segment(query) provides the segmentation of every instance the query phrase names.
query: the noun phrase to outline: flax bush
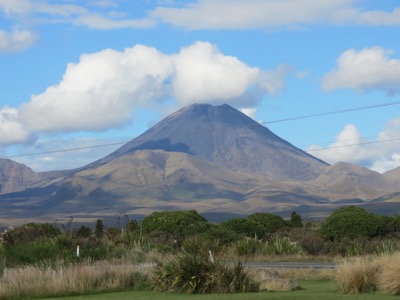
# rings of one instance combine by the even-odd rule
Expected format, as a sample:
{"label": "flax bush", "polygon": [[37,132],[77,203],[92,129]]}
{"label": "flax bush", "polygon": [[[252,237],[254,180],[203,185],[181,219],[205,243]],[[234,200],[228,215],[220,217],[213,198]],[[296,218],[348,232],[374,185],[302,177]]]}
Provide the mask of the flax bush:
{"label": "flax bush", "polygon": [[173,259],[165,262],[161,264],[155,269],[151,284],[154,289],[160,291],[166,291],[180,293],[194,294],[215,293],[231,293],[256,291],[258,287],[251,279],[240,262],[234,265],[230,265],[222,262],[216,259],[213,261],[207,256],[203,254],[188,253],[184,252]]}

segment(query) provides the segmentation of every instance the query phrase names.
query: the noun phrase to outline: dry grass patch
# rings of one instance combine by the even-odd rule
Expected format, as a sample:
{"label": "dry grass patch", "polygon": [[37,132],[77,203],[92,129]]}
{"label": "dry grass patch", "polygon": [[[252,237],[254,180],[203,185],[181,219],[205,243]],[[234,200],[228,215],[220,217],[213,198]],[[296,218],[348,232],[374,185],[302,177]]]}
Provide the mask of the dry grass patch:
{"label": "dry grass patch", "polygon": [[19,297],[32,297],[51,296],[117,290],[142,286],[146,284],[148,269],[139,265],[116,265],[105,262],[94,263],[90,261],[86,261],[81,263],[65,266],[60,266],[56,267],[46,266],[39,267],[35,266],[26,266],[14,269],[6,269],[0,279],[0,298]]}
{"label": "dry grass patch", "polygon": [[348,259],[341,263],[336,274],[336,282],[343,293],[362,293],[374,291],[379,291],[386,294],[395,295],[400,295],[400,252],[391,254],[367,257],[360,257]]}
{"label": "dry grass patch", "polygon": [[374,258],[370,257],[354,257],[356,258],[349,259],[340,264],[336,274],[336,280],[342,292],[347,293],[362,293],[376,291],[377,274],[379,270],[379,265],[378,261]]}
{"label": "dry grass patch", "polygon": [[377,285],[379,290],[385,293],[393,295],[400,295],[400,253],[394,253],[396,254],[382,256],[379,261],[380,267],[379,273],[377,276]]}

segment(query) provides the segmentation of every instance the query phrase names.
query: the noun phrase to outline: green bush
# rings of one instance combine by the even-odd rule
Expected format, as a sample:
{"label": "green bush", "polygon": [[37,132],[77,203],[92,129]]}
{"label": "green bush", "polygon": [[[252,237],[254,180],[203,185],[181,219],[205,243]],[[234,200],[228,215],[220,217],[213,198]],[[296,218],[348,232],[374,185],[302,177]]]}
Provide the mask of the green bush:
{"label": "green bush", "polygon": [[301,248],[297,242],[292,242],[289,238],[285,237],[283,238],[277,238],[271,242],[267,242],[267,253],[273,255],[294,255],[299,254],[302,252]]}
{"label": "green bush", "polygon": [[182,246],[183,251],[187,252],[188,253],[197,254],[202,253],[206,255],[210,251],[215,254],[219,252],[221,248],[221,247],[218,240],[212,239],[207,239],[202,236],[194,236],[189,238],[188,238],[183,241]]}
{"label": "green bush", "polygon": [[29,243],[39,239],[46,238],[52,238],[57,236],[61,234],[61,232],[58,228],[51,224],[46,223],[42,224],[29,223],[22,226],[9,231],[3,236],[5,246],[14,245],[21,245]]}
{"label": "green bush", "polygon": [[234,218],[229,220],[228,220],[221,223],[221,226],[226,229],[240,235],[245,236],[249,236],[251,237],[256,235],[259,236],[263,236],[263,235],[265,231],[264,226],[258,222],[248,218]]}
{"label": "green bush", "polygon": [[200,234],[200,237],[206,240],[210,240],[217,241],[220,246],[226,246],[241,238],[242,238],[242,236],[234,231],[221,224],[210,224],[210,226],[208,230]]}
{"label": "green bush", "polygon": [[381,244],[376,247],[375,254],[380,255],[386,255],[393,254],[397,249],[397,248],[393,241],[389,240],[385,240],[381,242]]}
{"label": "green bush", "polygon": [[283,218],[277,215],[272,214],[268,213],[256,213],[251,215],[250,216],[249,214],[248,219],[257,223],[261,225],[262,231],[263,232],[259,232],[259,237],[264,237],[265,235],[274,233],[280,229],[284,228],[287,225]]}
{"label": "green bush", "polygon": [[252,281],[240,262],[234,265],[225,264],[217,260],[211,262],[208,256],[200,254],[185,253],[179,255],[174,259],[166,262],[159,266],[155,269],[152,284],[153,289],[160,291],[165,291],[192,294],[217,293],[233,293],[254,291],[258,288]]}
{"label": "green bush", "polygon": [[37,242],[12,246],[5,247],[4,250],[5,259],[5,263],[7,267],[12,267],[17,265],[21,265],[32,264],[47,260],[52,261],[56,260],[59,254],[59,250],[56,244],[51,242],[48,240],[43,240]]}
{"label": "green bush", "polygon": [[170,239],[175,239],[181,241],[186,237],[192,236],[204,232],[208,230],[209,226],[207,219],[200,215],[194,210],[188,211],[171,211],[155,212],[144,218],[141,224],[141,227],[144,233],[157,233],[161,235],[166,235]]}
{"label": "green bush", "polygon": [[381,232],[383,224],[382,219],[375,215],[367,212],[364,208],[353,206],[349,206],[340,208],[331,214],[322,225],[320,233],[321,232],[322,237],[334,241],[340,241],[346,238],[354,239],[359,238],[371,238],[378,235]]}
{"label": "green bush", "polygon": [[303,227],[303,222],[301,216],[295,212],[292,212],[290,222],[289,220],[288,225],[295,228],[299,228]]}
{"label": "green bush", "polygon": [[237,254],[240,256],[247,256],[259,254],[263,254],[266,250],[266,243],[260,239],[255,235],[254,238],[247,237],[247,236],[240,240],[236,241],[233,245]]}

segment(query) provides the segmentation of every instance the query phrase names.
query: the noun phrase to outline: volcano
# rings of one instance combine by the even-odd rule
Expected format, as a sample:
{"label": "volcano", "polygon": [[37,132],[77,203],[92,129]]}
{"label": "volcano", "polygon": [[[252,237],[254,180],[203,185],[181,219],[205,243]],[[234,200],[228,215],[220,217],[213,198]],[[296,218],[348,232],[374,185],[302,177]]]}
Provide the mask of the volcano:
{"label": "volcano", "polygon": [[204,104],[195,104],[183,108],[172,114],[144,133],[103,159],[91,165],[96,166],[110,161],[118,157],[140,150],[163,150],[169,152],[182,152],[210,162],[233,171],[261,175],[270,180],[310,180],[321,174],[328,164],[310,155],[277,136],[268,129],[234,108],[226,104],[219,106],[215,106]]}
{"label": "volcano", "polygon": [[0,184],[3,188],[0,194],[1,211],[0,219],[9,218],[33,219],[42,218],[58,219],[72,216],[83,221],[125,215],[145,215],[153,211],[164,210],[195,209],[201,213],[234,214],[248,214],[256,212],[269,212],[289,215],[293,211],[320,217],[325,216],[341,205],[366,205],[370,208],[391,211],[399,205],[400,188],[397,177],[398,169],[384,175],[365,168],[343,163],[339,163],[332,166],[317,158],[312,156],[279,137],[264,126],[227,104],[216,106],[204,104],[195,104],[183,108],[170,115],[142,134],[105,157],[78,169],[60,172],[37,173],[19,166],[25,172],[16,172],[17,168],[3,168]]}

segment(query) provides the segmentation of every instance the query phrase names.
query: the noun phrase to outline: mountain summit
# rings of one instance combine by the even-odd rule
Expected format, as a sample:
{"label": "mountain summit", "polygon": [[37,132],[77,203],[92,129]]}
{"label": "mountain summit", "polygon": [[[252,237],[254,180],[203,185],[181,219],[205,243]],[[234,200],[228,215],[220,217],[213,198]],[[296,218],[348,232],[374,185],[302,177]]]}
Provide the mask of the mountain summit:
{"label": "mountain summit", "polygon": [[101,160],[96,162],[95,165],[103,164],[123,155],[140,150],[163,150],[169,152],[182,152],[214,163],[222,167],[235,171],[261,175],[271,180],[309,180],[318,176],[329,165],[324,162],[308,154],[282,139],[263,126],[241,112],[226,104],[219,106],[214,106],[206,104],[194,104],[183,108],[172,114],[144,133]]}

